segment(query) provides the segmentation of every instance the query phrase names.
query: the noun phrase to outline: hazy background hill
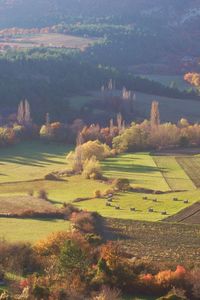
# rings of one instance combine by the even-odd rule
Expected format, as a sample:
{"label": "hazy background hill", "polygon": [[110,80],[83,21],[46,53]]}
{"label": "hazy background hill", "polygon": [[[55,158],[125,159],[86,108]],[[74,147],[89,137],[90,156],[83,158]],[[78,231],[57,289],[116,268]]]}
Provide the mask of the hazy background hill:
{"label": "hazy background hill", "polygon": [[161,22],[168,25],[181,25],[195,20],[196,22],[200,16],[200,2],[197,0],[151,0],[108,0],[41,0],[0,0],[0,27],[18,26],[29,27],[29,26],[48,25],[62,21],[67,21],[68,17],[78,17],[83,16],[92,17],[117,16],[127,21],[131,19],[137,21],[140,17],[140,21],[150,18]]}

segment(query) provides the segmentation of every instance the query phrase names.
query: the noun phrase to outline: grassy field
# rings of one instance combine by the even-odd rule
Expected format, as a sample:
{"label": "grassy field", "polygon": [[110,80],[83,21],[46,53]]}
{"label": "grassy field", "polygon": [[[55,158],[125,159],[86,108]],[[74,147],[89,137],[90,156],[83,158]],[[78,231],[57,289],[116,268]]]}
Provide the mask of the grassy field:
{"label": "grassy field", "polygon": [[159,82],[166,86],[170,86],[172,82],[176,82],[175,83],[178,88],[179,89],[184,90],[188,88],[191,88],[191,85],[187,83],[184,79],[182,75],[178,76],[180,75],[144,75],[141,77],[147,78],[151,80]]}
{"label": "grassy field", "polygon": [[200,188],[200,158],[199,156],[195,156],[193,157],[177,157],[177,160],[178,162],[194,183],[197,188]]}
{"label": "grassy field", "polygon": [[171,156],[153,156],[153,158],[156,164],[161,170],[161,172],[171,190],[177,191],[178,190],[191,190],[195,189],[195,185],[193,183],[184,171],[180,165],[177,161],[175,157]]}
{"label": "grassy field", "polygon": [[[159,103],[160,116],[162,122],[178,122],[181,118],[185,118],[192,122],[199,122],[200,102],[196,100],[190,99],[181,99],[171,98],[149,94],[142,93],[135,91],[136,98],[134,104],[135,114],[149,119],[152,101],[157,100]],[[101,99],[100,92],[97,91],[90,94],[94,96],[93,99]],[[117,91],[115,96],[120,96],[122,91]]]}
{"label": "grassy field", "polygon": [[168,185],[162,175],[160,171],[161,171],[159,167],[157,167],[152,156],[148,153],[137,153],[133,154],[124,154],[114,158],[107,159],[103,164],[104,171],[106,176],[110,178],[128,178],[132,184],[146,188],[157,190],[165,191],[170,189]]}
{"label": "grassy field", "polygon": [[19,241],[23,241],[30,242],[32,243],[44,238],[53,232],[68,230],[70,228],[70,224],[68,221],[52,219],[48,220],[32,219],[18,219],[4,218],[0,218],[0,239],[5,239],[11,242]]}
{"label": "grassy field", "polygon": [[71,48],[84,49],[90,45],[90,44],[94,43],[95,39],[79,37],[70,35],[59,34],[53,33],[48,33],[46,34],[37,34],[23,35],[19,35],[15,37],[11,37],[8,41],[7,37],[5,40],[1,40],[1,45],[5,44],[7,46],[20,48],[29,49],[27,48],[42,47],[48,47],[52,48],[53,47],[60,48],[62,47],[67,48]]}
{"label": "grassy field", "polygon": [[[130,193],[120,194],[115,196],[111,207],[106,207],[106,199],[97,199],[89,200],[78,203],[78,207],[86,209],[90,211],[96,211],[106,217],[135,220],[148,221],[160,221],[170,216],[175,214],[185,208],[196,202],[200,197],[200,190],[195,191],[176,193],[170,193],[161,195],[157,195],[136,193]],[[189,199],[189,203],[184,205],[184,200]],[[178,197],[178,201],[173,201],[173,197]],[[120,210],[116,210],[114,206],[120,206]],[[134,212],[130,211],[130,208],[134,208],[137,210]],[[163,210],[167,212],[167,215],[162,215]],[[149,212],[148,209],[151,208],[155,211],[153,212]],[[149,198],[147,200],[143,200],[144,196]],[[152,201],[157,198],[157,202]]]}
{"label": "grassy field", "polygon": [[[128,178],[132,186],[155,190],[162,190],[165,194],[157,195],[132,192],[126,193],[120,193],[115,196],[111,207],[106,207],[106,199],[94,199],[75,203],[78,207],[92,211],[97,211],[105,217],[134,220],[159,221],[175,214],[185,208],[191,205],[200,199],[200,190],[196,188],[176,159],[171,156],[152,156],[148,153],[135,153],[131,154],[125,154],[114,158],[108,159],[102,163],[104,174],[110,178]],[[10,201],[22,197],[22,200],[27,198],[27,193],[33,190],[35,197],[40,189],[45,189],[52,204],[59,208],[65,202],[72,202],[77,198],[92,198],[96,190],[103,192],[112,187],[109,183],[87,180],[80,176],[67,177],[62,181],[48,181],[43,179],[45,174],[57,170],[62,170],[67,168],[66,155],[70,148],[64,145],[48,144],[46,145],[41,142],[28,142],[9,148],[0,150],[0,201],[2,204],[1,208],[5,208],[6,204],[11,205]],[[55,223],[55,230],[62,230],[65,225],[62,221],[22,220],[15,220],[16,227],[13,220],[0,219],[0,236],[16,239],[26,240],[33,230],[43,224],[41,231],[42,236],[54,230]],[[16,206],[30,207],[30,203],[21,201],[21,203],[15,203]],[[186,191],[176,193],[172,191],[177,189]],[[37,238],[37,233],[34,238],[30,235],[31,242]],[[120,210],[116,210],[114,206],[120,206]],[[191,156],[192,161],[195,157],[199,160],[198,156]],[[189,200],[188,204],[183,203],[185,199]],[[200,166],[196,164],[195,168],[199,170]],[[178,201],[173,201],[174,197],[178,198]],[[129,210],[135,207],[135,212]],[[154,212],[148,212],[151,207]],[[167,211],[165,216],[162,211]],[[147,200],[142,199],[147,196]],[[7,221],[3,227],[5,220]]]}

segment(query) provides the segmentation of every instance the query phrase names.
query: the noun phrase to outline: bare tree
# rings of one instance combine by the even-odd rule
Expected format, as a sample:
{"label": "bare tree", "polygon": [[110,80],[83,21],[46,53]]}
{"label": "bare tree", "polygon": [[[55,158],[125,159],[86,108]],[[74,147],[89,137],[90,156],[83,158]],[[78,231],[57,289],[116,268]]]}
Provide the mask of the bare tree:
{"label": "bare tree", "polygon": [[29,100],[22,100],[19,105],[18,108],[17,119],[19,123],[19,124],[23,124],[23,125],[31,123],[31,118],[30,105],[28,101]]}
{"label": "bare tree", "polygon": [[31,123],[31,118],[30,105],[27,99],[24,101],[24,121],[26,124]]}
{"label": "bare tree", "polygon": [[19,124],[23,124],[24,120],[24,105],[23,101],[21,101],[18,107],[17,119],[19,123]]}
{"label": "bare tree", "polygon": [[150,118],[151,126],[152,129],[158,127],[160,124],[160,118],[159,107],[159,103],[157,101],[153,101],[152,103],[151,110],[151,114]]}
{"label": "bare tree", "polygon": [[120,132],[122,128],[123,117],[122,119],[122,115],[123,114],[119,113],[117,115],[117,125]]}

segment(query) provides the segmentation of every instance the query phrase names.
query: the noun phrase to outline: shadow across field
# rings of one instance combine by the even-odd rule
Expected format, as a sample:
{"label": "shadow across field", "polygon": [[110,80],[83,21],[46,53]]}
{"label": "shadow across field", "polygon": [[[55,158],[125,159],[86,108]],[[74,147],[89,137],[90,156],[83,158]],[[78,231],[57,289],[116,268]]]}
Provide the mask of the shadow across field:
{"label": "shadow across field", "polygon": [[162,168],[145,165],[136,164],[132,165],[129,164],[117,165],[111,161],[107,160],[103,167],[105,171],[114,172],[125,172],[129,173],[132,171],[135,173],[148,173],[163,172],[163,170]]}

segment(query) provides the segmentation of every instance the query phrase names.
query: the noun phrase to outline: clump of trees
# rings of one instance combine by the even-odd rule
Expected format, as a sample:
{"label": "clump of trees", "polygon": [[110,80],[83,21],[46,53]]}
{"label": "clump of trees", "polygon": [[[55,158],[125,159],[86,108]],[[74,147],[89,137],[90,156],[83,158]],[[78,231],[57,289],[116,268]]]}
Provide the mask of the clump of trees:
{"label": "clump of trees", "polygon": [[89,141],[85,143],[82,143],[83,141],[81,133],[78,137],[77,141],[77,145],[75,149],[75,150],[70,152],[67,157],[67,161],[69,164],[72,170],[75,174],[81,174],[86,178],[94,179],[98,179],[102,178],[101,166],[100,165],[99,161],[104,159],[112,155],[112,152],[109,146],[105,144],[103,144],[97,140],[95,141]]}
{"label": "clump of trees", "polygon": [[133,123],[128,127],[120,134],[113,138],[113,148],[117,150],[117,152],[126,152],[147,150],[154,149],[161,149],[182,147],[191,146],[200,146],[200,125],[197,123],[192,125],[185,119],[181,119],[177,124],[169,123],[160,123],[160,117],[158,103],[153,101],[151,111],[151,116],[150,120],[145,120],[141,123]]}
{"label": "clump of trees", "polygon": [[185,73],[184,79],[192,85],[200,92],[200,74],[198,73],[187,73],[186,75]]}

